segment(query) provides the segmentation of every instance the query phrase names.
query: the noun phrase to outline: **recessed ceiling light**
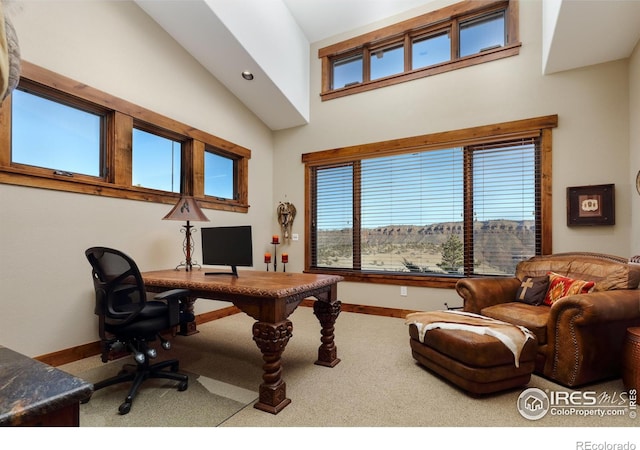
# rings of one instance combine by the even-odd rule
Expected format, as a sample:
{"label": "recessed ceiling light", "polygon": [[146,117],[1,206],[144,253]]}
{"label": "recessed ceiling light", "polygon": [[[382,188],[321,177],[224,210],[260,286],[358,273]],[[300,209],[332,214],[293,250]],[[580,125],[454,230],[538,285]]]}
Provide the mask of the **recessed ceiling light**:
{"label": "recessed ceiling light", "polygon": [[244,79],[249,81],[254,79],[254,75],[249,71],[243,71],[242,74],[242,76]]}

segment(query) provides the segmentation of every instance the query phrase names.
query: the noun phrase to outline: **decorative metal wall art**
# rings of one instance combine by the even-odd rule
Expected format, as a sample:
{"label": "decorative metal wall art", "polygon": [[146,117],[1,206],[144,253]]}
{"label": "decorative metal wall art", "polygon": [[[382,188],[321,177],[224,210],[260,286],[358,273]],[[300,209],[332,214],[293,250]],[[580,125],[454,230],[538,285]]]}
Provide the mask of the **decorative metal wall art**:
{"label": "decorative metal wall art", "polygon": [[278,222],[280,226],[282,232],[283,240],[290,240],[292,227],[296,214],[296,208],[292,203],[288,202],[280,202],[277,208],[277,212]]}

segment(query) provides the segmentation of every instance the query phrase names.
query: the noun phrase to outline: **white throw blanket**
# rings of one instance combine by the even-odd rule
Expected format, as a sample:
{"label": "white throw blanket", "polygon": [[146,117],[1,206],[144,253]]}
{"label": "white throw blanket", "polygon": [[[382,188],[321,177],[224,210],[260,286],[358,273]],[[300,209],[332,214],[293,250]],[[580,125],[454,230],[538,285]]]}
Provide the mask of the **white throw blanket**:
{"label": "white throw blanket", "polygon": [[437,328],[468,331],[483,335],[488,335],[497,338],[513,353],[516,367],[519,367],[520,354],[527,340],[535,336],[526,328],[476,314],[462,311],[432,311],[430,312],[423,312],[411,313],[406,316],[405,325],[413,324],[417,327],[420,341],[423,342],[427,331]]}

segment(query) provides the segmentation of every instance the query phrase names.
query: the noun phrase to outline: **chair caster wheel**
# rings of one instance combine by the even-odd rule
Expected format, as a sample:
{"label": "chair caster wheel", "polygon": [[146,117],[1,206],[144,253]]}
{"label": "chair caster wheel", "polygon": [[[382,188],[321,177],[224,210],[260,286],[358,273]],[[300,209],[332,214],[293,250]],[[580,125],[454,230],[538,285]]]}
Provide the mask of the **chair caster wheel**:
{"label": "chair caster wheel", "polygon": [[182,383],[181,381],[178,387],[178,391],[185,391],[188,387],[188,383],[187,381],[183,381]]}
{"label": "chair caster wheel", "polygon": [[121,404],[119,408],[119,413],[122,415],[124,415],[130,412],[132,404],[131,402],[125,402]]}

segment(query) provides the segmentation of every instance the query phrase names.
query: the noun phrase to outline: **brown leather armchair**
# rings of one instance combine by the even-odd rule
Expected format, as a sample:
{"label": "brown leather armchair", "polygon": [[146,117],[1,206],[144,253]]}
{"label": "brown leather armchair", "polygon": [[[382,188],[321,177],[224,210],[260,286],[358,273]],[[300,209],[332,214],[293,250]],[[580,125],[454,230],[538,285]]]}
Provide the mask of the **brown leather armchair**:
{"label": "brown leather armchair", "polygon": [[[464,310],[526,327],[536,335],[538,342],[535,373],[569,387],[574,387],[621,376],[622,351],[627,327],[640,326],[640,265],[629,264],[627,260],[616,256],[592,253],[574,252],[534,257],[518,264],[515,277],[471,278],[459,280],[455,288],[464,301]],[[516,293],[525,277],[539,277],[554,272],[574,279],[595,281],[592,293],[572,295],[559,299],[549,306],[543,304],[538,306],[516,301]]]}

